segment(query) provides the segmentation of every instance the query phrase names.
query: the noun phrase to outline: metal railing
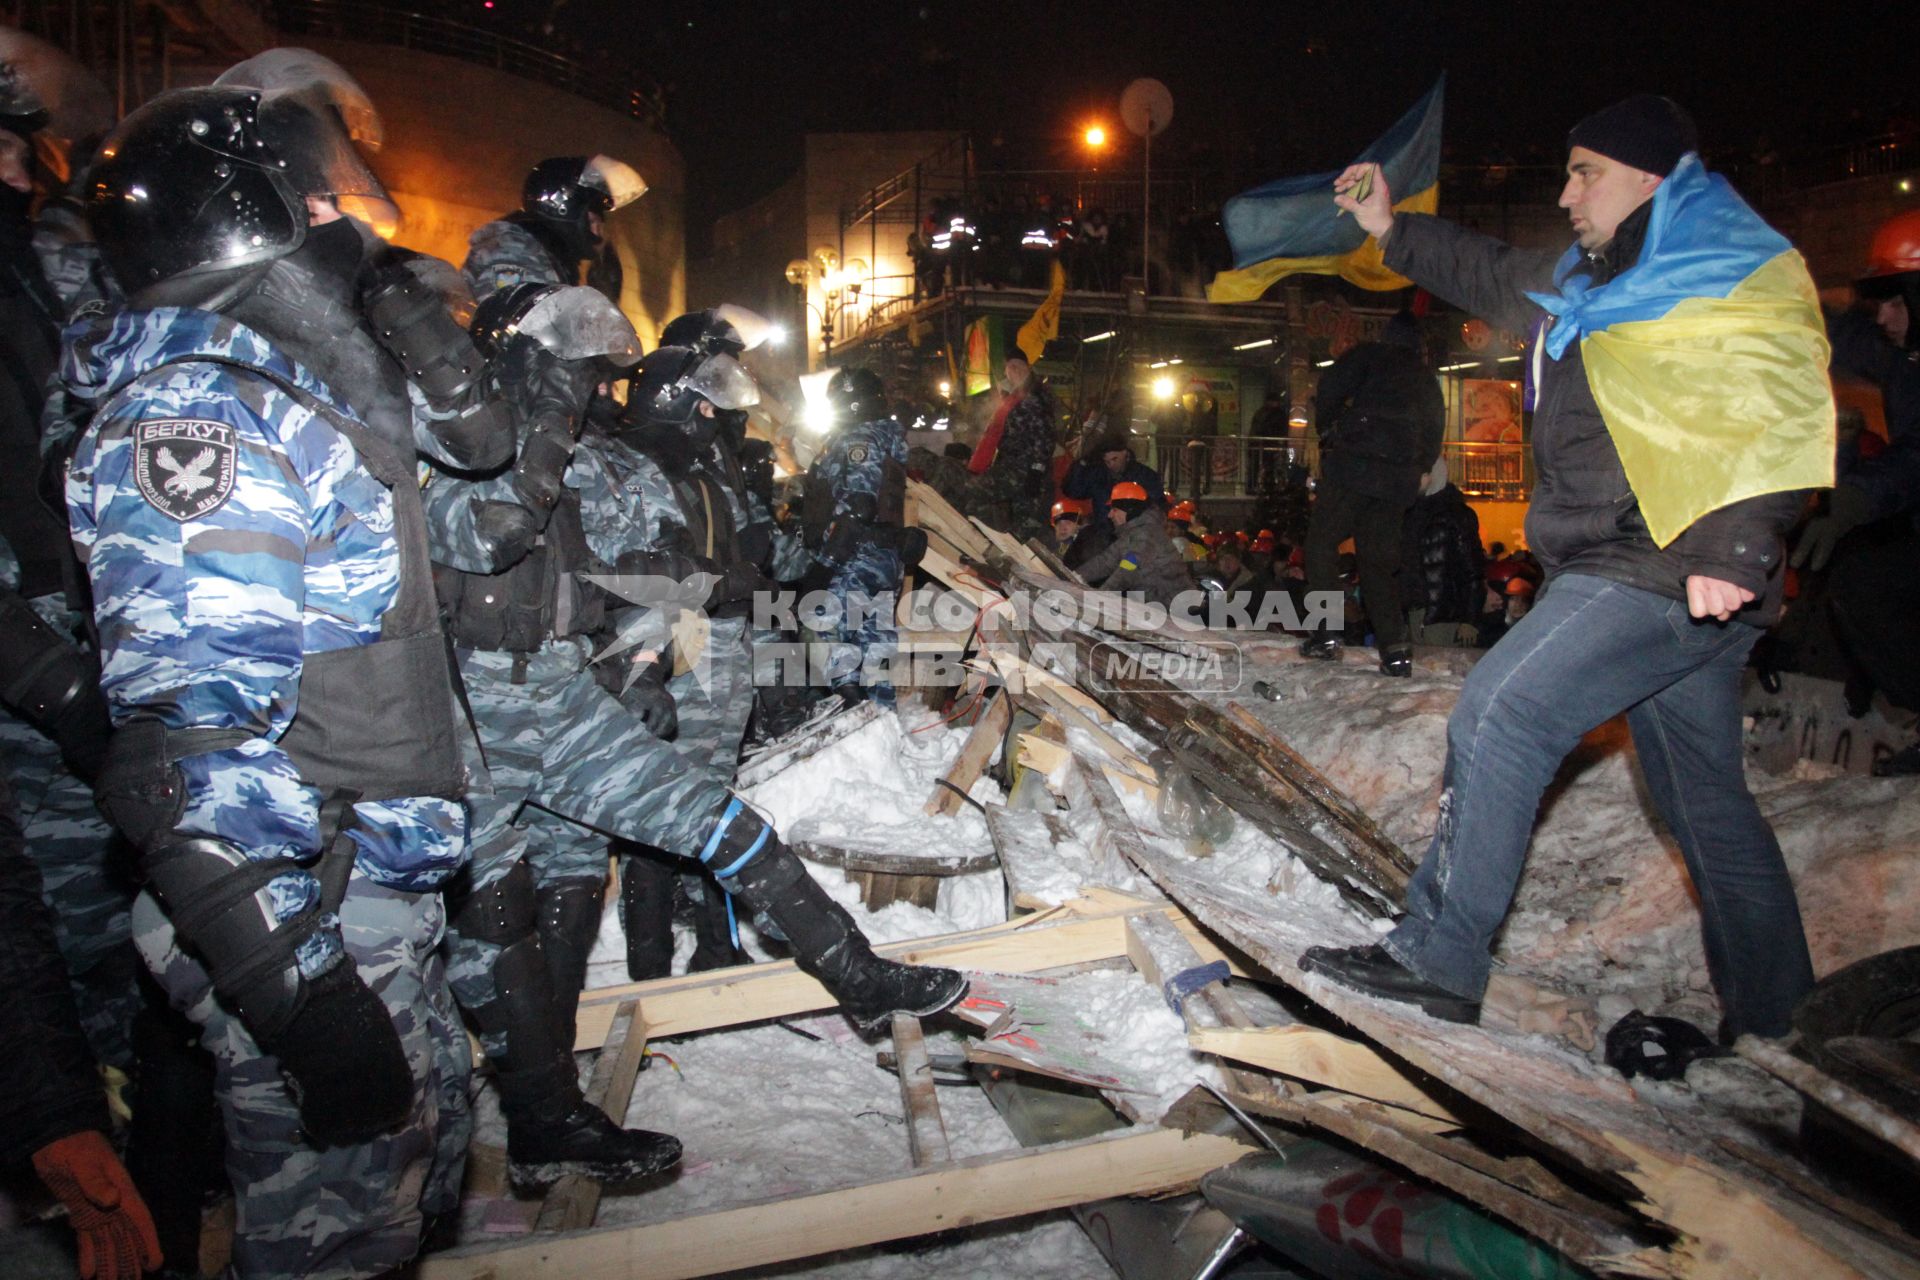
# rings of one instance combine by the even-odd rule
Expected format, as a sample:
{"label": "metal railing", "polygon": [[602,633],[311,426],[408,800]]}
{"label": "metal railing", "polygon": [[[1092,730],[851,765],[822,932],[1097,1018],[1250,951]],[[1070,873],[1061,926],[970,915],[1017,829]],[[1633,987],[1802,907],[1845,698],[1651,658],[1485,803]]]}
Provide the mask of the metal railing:
{"label": "metal railing", "polygon": [[283,35],[313,35],[368,42],[437,54],[524,77],[620,112],[657,129],[664,129],[664,99],[657,84],[647,77],[611,70],[596,70],[579,61],[528,42],[490,32],[449,18],[412,12],[367,0],[274,0],[268,7],[268,17]]}
{"label": "metal railing", "polygon": [[[1242,436],[1195,437],[1167,432],[1154,437],[1153,465],[1159,470],[1167,493],[1182,498],[1252,497],[1273,494],[1285,486],[1290,467],[1300,466],[1317,476],[1320,462],[1318,439],[1310,430],[1303,438]],[[1455,442],[1446,442],[1441,449],[1452,481],[1470,498],[1492,501],[1527,501],[1534,484],[1531,446],[1521,443]]]}

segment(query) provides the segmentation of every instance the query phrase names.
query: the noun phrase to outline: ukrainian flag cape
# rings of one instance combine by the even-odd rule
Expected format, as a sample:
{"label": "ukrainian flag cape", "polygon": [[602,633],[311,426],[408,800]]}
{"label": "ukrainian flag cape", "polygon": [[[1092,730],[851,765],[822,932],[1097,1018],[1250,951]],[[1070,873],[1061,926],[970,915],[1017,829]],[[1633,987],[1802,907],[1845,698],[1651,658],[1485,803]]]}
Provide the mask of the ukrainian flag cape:
{"label": "ukrainian flag cape", "polygon": [[1557,360],[1578,340],[1587,377],[1655,543],[1663,548],[1707,512],[1756,495],[1834,484],[1835,406],[1828,374],[1829,348],[1813,282],[1801,256],[1742,201],[1723,177],[1706,172],[1697,154],[1689,153],[1655,192],[1646,238],[1638,262],[1603,286],[1592,288],[1577,244],[1556,267],[1557,292],[1529,295],[1555,318],[1543,339],[1544,354]]}
{"label": "ukrainian flag cape", "polygon": [[[1231,198],[1223,208],[1222,221],[1235,255],[1235,268],[1218,274],[1206,290],[1210,302],[1256,301],[1275,281],[1295,273],[1337,275],[1362,288],[1379,291],[1404,288],[1411,282],[1384,267],[1380,245],[1334,204],[1331,192],[1337,171],[1276,180]],[[1429,93],[1355,160],[1381,164],[1390,191],[1408,193],[1394,203],[1395,211],[1433,213],[1437,207],[1437,188],[1445,78],[1443,74]]]}

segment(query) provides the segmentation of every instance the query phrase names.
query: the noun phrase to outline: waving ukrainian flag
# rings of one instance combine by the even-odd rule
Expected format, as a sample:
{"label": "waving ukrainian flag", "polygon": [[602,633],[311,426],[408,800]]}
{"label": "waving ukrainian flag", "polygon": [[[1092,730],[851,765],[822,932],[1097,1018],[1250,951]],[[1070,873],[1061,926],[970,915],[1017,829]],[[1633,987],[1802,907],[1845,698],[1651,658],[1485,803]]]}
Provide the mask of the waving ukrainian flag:
{"label": "waving ukrainian flag", "polygon": [[1635,265],[1596,289],[1579,269],[1584,259],[1577,245],[1570,248],[1556,270],[1557,293],[1530,294],[1555,318],[1544,339],[1545,354],[1557,360],[1578,340],[1588,380],[1655,543],[1664,547],[1702,515],[1751,496],[1834,484],[1835,404],[1827,373],[1829,350],[1814,284],[1800,255],[1692,152],[1656,189],[1642,253]]}
{"label": "waving ukrainian flag", "polygon": [[[1206,291],[1210,302],[1236,302],[1257,300],[1275,281],[1295,273],[1337,275],[1362,288],[1380,291],[1407,287],[1410,281],[1384,268],[1379,244],[1334,204],[1331,190],[1338,171],[1277,180],[1232,197],[1223,208],[1222,223],[1234,250],[1235,268],[1218,274]],[[1427,95],[1355,160],[1381,164],[1390,191],[1409,193],[1394,203],[1395,210],[1431,213],[1437,209],[1437,187],[1445,77],[1444,73]]]}

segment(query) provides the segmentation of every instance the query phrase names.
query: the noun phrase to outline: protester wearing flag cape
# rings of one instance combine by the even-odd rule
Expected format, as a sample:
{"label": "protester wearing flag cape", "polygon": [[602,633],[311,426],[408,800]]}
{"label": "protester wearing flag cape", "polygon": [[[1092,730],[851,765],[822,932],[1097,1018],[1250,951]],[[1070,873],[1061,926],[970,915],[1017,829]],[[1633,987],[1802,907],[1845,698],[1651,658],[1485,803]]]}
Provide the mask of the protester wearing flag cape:
{"label": "protester wearing flag cape", "polygon": [[[1308,950],[1301,965],[1338,983],[1459,1021],[1476,1021],[1493,939],[1511,905],[1540,798],[1561,762],[1588,730],[1625,711],[1650,794],[1683,853],[1700,901],[1707,963],[1723,1008],[1722,1035],[1781,1035],[1813,976],[1797,903],[1777,841],[1743,782],[1739,681],[1748,651],[1780,611],[1783,535],[1803,506],[1804,490],[1833,483],[1834,406],[1826,374],[1828,350],[1814,288],[1800,256],[1700,162],[1693,123],[1671,100],[1643,94],[1583,119],[1569,134],[1568,181],[1561,197],[1577,241],[1561,255],[1523,251],[1425,214],[1395,213],[1387,181],[1371,166],[1352,166],[1334,182],[1335,199],[1381,246],[1386,267],[1500,327],[1534,334],[1528,355],[1537,482],[1527,520],[1527,539],[1549,573],[1540,601],[1472,670],[1451,720],[1437,832],[1408,889],[1407,915],[1376,947]],[[1354,187],[1371,170],[1372,190],[1355,199]]]}

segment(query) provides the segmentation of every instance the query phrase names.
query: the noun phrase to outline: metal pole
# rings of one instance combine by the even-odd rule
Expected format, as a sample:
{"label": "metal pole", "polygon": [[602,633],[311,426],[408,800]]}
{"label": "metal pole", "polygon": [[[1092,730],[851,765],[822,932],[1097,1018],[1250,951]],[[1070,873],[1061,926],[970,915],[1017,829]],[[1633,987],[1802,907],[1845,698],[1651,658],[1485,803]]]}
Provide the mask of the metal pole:
{"label": "metal pole", "polygon": [[1144,137],[1143,176],[1143,223],[1142,230],[1143,252],[1142,266],[1143,294],[1150,295],[1151,291],[1150,261],[1151,153],[1151,139],[1153,132],[1153,123],[1150,108],[1147,113],[1146,129]]}

